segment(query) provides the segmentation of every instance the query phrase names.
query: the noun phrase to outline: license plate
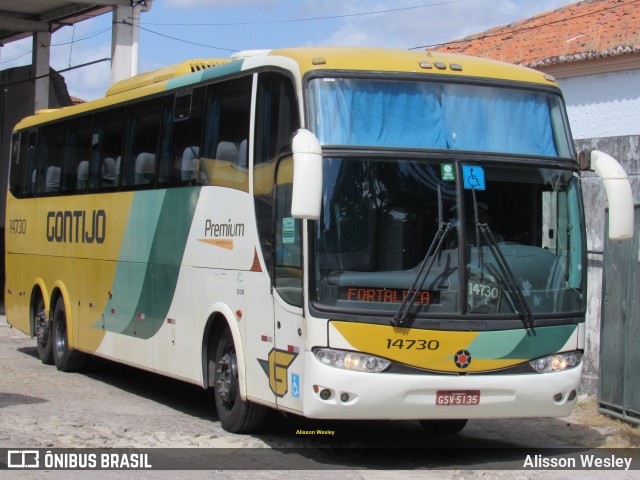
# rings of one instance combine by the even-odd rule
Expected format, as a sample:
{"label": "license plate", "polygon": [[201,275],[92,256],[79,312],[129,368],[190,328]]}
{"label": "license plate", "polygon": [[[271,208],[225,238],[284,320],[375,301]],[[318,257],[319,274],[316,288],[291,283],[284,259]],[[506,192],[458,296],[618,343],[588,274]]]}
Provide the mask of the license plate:
{"label": "license plate", "polygon": [[480,402],[480,390],[468,390],[464,391],[436,391],[436,406],[453,406],[474,405],[478,405]]}

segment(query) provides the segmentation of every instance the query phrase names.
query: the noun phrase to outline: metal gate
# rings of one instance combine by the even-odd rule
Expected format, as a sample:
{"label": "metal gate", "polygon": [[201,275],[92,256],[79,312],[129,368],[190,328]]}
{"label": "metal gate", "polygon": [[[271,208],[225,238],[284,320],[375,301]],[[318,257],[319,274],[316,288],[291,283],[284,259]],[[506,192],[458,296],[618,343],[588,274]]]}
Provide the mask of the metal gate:
{"label": "metal gate", "polygon": [[605,239],[600,350],[599,403],[600,411],[634,423],[640,423],[640,205],[635,206],[635,226],[633,241],[618,242]]}

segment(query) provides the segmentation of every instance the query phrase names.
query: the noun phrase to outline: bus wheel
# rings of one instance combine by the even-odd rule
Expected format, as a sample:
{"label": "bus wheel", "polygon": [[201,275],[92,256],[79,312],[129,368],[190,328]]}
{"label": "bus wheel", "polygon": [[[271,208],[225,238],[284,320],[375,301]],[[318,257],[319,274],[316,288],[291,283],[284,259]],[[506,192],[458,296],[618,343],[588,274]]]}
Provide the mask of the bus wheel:
{"label": "bus wheel", "polygon": [[78,371],[82,369],[86,361],[86,355],[78,351],[69,349],[66,314],[64,305],[64,301],[61,297],[57,299],[53,315],[52,326],[53,359],[58,370],[69,372]]}
{"label": "bus wheel", "polygon": [[263,421],[266,413],[265,407],[243,400],[240,395],[237,360],[235,347],[232,336],[229,330],[225,329],[217,345],[215,356],[214,385],[214,399],[221,426],[227,431],[234,433],[250,432],[259,428]]}
{"label": "bus wheel", "polygon": [[468,421],[467,419],[446,419],[444,420],[420,420],[419,422],[425,432],[436,434],[457,434],[465,427]]}
{"label": "bus wheel", "polygon": [[37,349],[39,357],[44,364],[50,365],[54,364],[52,348],[52,341],[51,322],[47,321],[44,306],[44,301],[40,293],[38,293],[32,307],[32,311],[34,330],[36,338]]}

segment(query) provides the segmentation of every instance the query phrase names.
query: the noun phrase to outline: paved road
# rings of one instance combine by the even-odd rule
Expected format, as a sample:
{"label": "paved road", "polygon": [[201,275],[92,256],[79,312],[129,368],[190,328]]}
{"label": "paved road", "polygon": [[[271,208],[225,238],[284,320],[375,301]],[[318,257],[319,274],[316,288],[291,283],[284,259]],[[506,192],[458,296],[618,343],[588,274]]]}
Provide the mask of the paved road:
{"label": "paved road", "polygon": [[[395,468],[412,469],[402,473],[407,478],[419,478],[420,471],[429,470],[431,478],[528,478],[535,473],[527,470],[493,470],[485,476],[479,469],[509,468],[522,465],[523,451],[535,453],[535,449],[577,447],[584,453],[612,445],[611,440],[617,437],[616,422],[592,427],[586,419],[598,414],[583,407],[570,417],[562,419],[479,420],[470,422],[460,435],[444,437],[426,435],[416,422],[371,422],[315,421],[273,412],[263,433],[252,435],[235,435],[222,430],[208,395],[198,387],[95,358],[88,371],[81,374],[62,373],[39,362],[34,341],[6,324],[4,317],[0,317],[0,448],[210,448],[241,449],[224,451],[244,468],[253,470],[251,476],[257,478],[299,478],[295,471],[279,472],[291,468],[307,470],[307,478],[326,478],[325,468],[340,470],[340,478],[396,478]],[[68,478],[68,472],[30,472],[25,478]],[[127,477],[127,472],[91,472],[91,478]],[[139,472],[136,478],[169,478],[170,472]],[[244,478],[241,471],[216,472],[215,478]],[[333,435],[299,435],[297,430],[316,430],[333,431]],[[569,478],[567,471],[544,472],[544,478]],[[637,472],[615,472],[616,478],[636,478]],[[205,472],[189,472],[189,478],[208,478]],[[290,448],[307,449],[296,452]],[[0,472],[3,477],[12,472]]]}

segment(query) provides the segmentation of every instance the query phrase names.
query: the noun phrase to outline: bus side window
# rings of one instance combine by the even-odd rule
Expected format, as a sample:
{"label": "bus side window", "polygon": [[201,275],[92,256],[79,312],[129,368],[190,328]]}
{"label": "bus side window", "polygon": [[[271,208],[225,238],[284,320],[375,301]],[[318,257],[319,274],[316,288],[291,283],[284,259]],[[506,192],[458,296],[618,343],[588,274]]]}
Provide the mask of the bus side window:
{"label": "bus side window", "polygon": [[203,151],[198,166],[198,181],[205,184],[224,186],[241,190],[248,192],[248,169],[247,140],[249,136],[252,76],[226,82],[213,84],[207,87],[206,107]]}
{"label": "bus side window", "polygon": [[144,187],[151,188],[155,186],[156,166],[156,157],[158,149],[161,121],[162,99],[154,99],[127,107],[125,135],[125,147],[121,170],[121,185],[128,187]]}
{"label": "bus side window", "polygon": [[[271,72],[259,74],[257,98],[254,157],[254,201],[258,231],[262,253],[272,279],[279,287],[281,296],[297,305],[301,300],[301,293],[296,290],[300,285],[295,277],[282,277],[289,269],[280,267],[296,258],[295,247],[300,240],[300,223],[290,218],[290,213],[285,212],[287,197],[290,202],[290,194],[285,194],[291,183],[285,181],[285,170],[291,171],[291,136],[299,127],[299,113],[292,81],[284,75]],[[278,174],[278,219],[274,213],[276,196],[274,172],[280,159]],[[275,279],[273,270],[274,254],[276,250],[277,264]],[[283,243],[282,234],[290,235],[286,241],[293,240],[293,243]],[[278,233],[275,237],[277,246],[273,245],[274,229]],[[291,284],[285,289],[285,283]]]}
{"label": "bus side window", "polygon": [[163,115],[163,120],[158,179],[159,184],[165,186],[175,186],[188,185],[196,181],[196,165],[199,155],[202,136],[202,130],[205,95],[206,90],[203,86],[194,90],[180,91],[173,95],[165,97]]}
{"label": "bus side window", "polygon": [[28,133],[27,147],[23,153],[26,157],[25,168],[26,169],[25,173],[26,177],[23,185],[25,196],[34,196],[36,191],[36,186],[38,177],[37,162],[38,131],[35,130]]}
{"label": "bus side window", "polygon": [[118,168],[121,159],[124,128],[124,108],[118,108],[95,115],[91,140],[91,153],[89,179],[89,191],[114,191],[118,185]]}
{"label": "bus side window", "polygon": [[276,188],[275,261],[275,289],[287,303],[299,307],[303,307],[303,282],[301,236],[302,221],[292,217],[291,212],[293,170],[292,165],[292,157],[279,163]]}
{"label": "bus side window", "polygon": [[89,167],[88,161],[90,157],[91,125],[91,117],[87,118],[83,117],[70,122],[65,122],[66,139],[62,177],[62,193],[85,193],[87,186]]}
{"label": "bus side window", "polygon": [[40,195],[45,194],[59,194],[61,189],[62,169],[64,156],[65,136],[65,127],[61,124],[44,127],[40,130],[40,136],[38,146],[38,173],[36,187],[36,193]]}
{"label": "bus side window", "polygon": [[25,163],[24,152],[26,152],[26,148],[27,132],[21,133],[14,133],[12,137],[12,142],[9,185],[9,189],[13,194],[15,196],[19,198],[23,196],[23,186],[25,175]]}

